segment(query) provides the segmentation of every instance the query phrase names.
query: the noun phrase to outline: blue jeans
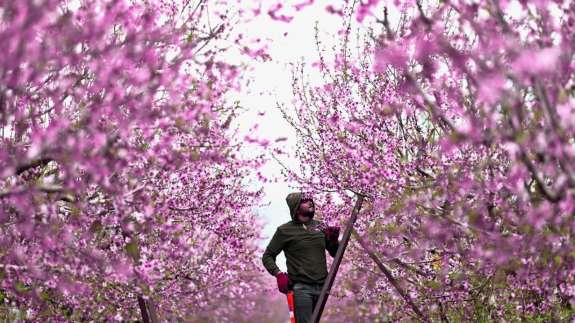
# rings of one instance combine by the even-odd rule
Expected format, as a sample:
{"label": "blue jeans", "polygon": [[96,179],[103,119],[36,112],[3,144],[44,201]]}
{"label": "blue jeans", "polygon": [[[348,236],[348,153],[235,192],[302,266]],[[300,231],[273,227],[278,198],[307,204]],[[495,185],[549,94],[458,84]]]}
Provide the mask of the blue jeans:
{"label": "blue jeans", "polygon": [[311,322],[312,314],[320,295],[323,284],[311,284],[296,282],[293,287],[294,295],[294,308],[296,323],[306,323]]}

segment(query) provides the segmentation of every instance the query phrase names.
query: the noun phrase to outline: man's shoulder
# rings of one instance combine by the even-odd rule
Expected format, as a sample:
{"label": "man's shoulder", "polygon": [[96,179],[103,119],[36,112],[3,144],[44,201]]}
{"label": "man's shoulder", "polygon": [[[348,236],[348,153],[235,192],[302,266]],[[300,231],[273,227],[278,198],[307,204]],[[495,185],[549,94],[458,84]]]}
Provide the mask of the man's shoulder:
{"label": "man's shoulder", "polygon": [[[281,231],[289,230],[297,227],[298,229],[302,225],[297,223],[292,220],[285,223],[277,227],[278,230]],[[323,222],[319,220],[312,219],[308,225],[313,226],[311,227],[316,227],[320,228],[324,226]]]}
{"label": "man's shoulder", "polygon": [[322,231],[327,227],[325,223],[326,222],[324,222],[320,220],[313,220],[313,222],[311,224],[312,230],[315,231]]}
{"label": "man's shoulder", "polygon": [[295,226],[297,225],[292,221],[289,221],[277,227],[277,229],[281,231],[282,230],[283,230],[294,227]]}
{"label": "man's shoulder", "polygon": [[325,224],[323,221],[319,220],[312,219],[311,223],[310,224],[315,227],[322,228],[326,225]]}

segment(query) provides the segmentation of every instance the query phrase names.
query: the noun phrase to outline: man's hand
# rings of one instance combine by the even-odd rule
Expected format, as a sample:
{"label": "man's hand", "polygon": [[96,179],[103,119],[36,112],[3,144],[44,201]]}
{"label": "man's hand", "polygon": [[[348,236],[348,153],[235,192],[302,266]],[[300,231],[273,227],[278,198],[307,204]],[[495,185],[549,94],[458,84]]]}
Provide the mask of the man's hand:
{"label": "man's hand", "polygon": [[326,244],[330,245],[334,245],[338,243],[338,239],[340,230],[340,227],[336,226],[329,226],[323,230],[324,236],[325,234]]}
{"label": "man's hand", "polygon": [[288,290],[289,283],[289,279],[288,275],[284,272],[278,272],[280,273],[276,274],[276,278],[278,287],[278,290],[282,293],[287,294]]}

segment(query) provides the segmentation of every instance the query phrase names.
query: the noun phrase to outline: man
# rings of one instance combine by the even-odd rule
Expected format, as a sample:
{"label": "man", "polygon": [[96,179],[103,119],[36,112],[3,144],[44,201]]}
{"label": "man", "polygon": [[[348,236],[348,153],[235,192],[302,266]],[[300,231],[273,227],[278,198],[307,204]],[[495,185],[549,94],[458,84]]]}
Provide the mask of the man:
{"label": "man", "polygon": [[[328,273],[327,269],[325,252],[326,248],[331,256],[335,257],[339,244],[338,239],[340,228],[336,226],[328,227],[321,222],[313,219],[315,208],[312,196],[298,192],[288,194],[286,199],[292,220],[278,227],[262,257],[263,265],[270,274],[276,277],[279,291],[284,294],[293,289],[294,297],[296,323],[305,323],[310,321],[312,313],[320,295],[323,284]],[[287,261],[287,274],[280,271],[275,261],[277,256],[283,250]]]}

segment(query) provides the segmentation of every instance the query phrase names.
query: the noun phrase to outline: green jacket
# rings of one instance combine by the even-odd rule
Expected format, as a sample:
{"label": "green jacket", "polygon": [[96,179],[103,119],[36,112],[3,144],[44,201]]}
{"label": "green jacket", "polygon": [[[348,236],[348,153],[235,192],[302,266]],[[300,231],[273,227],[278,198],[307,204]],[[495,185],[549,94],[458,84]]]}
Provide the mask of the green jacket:
{"label": "green jacket", "polygon": [[321,230],[324,227],[322,222],[312,219],[305,225],[301,222],[297,220],[295,214],[299,207],[301,199],[301,193],[290,193],[286,199],[292,220],[278,227],[275,233],[267,247],[262,257],[262,261],[264,266],[269,273],[274,276],[280,271],[275,261],[278,254],[283,250],[286,257],[288,276],[292,283],[298,282],[309,283],[323,283],[328,274],[327,269],[325,252],[326,248],[333,258],[337,252],[338,244],[326,246],[325,236]]}

